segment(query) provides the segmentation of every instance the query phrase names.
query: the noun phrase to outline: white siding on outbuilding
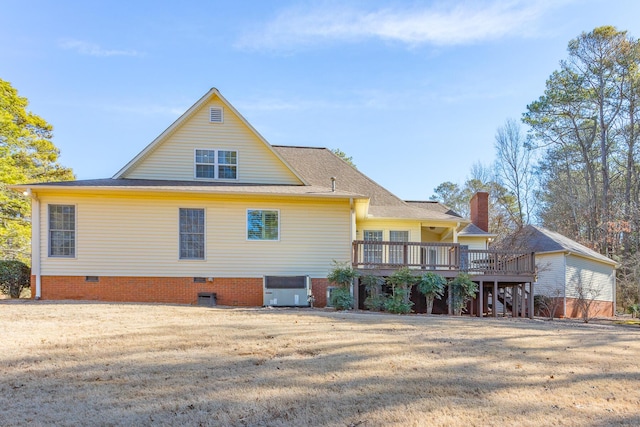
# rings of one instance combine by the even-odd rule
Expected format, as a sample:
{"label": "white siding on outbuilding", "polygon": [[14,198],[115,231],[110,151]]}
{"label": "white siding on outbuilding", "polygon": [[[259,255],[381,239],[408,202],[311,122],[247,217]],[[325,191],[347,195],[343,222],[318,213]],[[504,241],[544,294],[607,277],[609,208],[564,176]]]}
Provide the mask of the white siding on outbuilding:
{"label": "white siding on outbuilding", "polygon": [[538,295],[544,295],[550,297],[564,297],[565,275],[565,259],[566,257],[564,253],[554,253],[552,254],[536,254],[535,256],[538,275],[537,283],[534,289],[534,293]]}
{"label": "white siding on outbuilding", "polygon": [[566,261],[566,287],[567,297],[577,298],[578,294],[576,290],[577,286],[582,286],[586,292],[585,296],[589,299],[593,299],[601,301],[613,301],[614,297],[615,277],[614,278],[615,271],[612,266],[590,259],[573,255],[568,255]]}
{"label": "white siding on outbuilding", "polygon": [[[77,276],[94,275],[98,276],[223,277],[261,277],[265,275],[309,275],[313,277],[326,277],[333,260],[346,261],[350,260],[350,208],[348,200],[306,199],[287,197],[265,199],[259,196],[183,195],[157,195],[141,193],[127,195],[111,193],[91,196],[78,194],[48,196],[40,195],[42,275]],[[75,259],[48,257],[48,231],[47,208],[49,204],[67,204],[76,206],[77,241]],[[179,208],[201,208],[205,210],[205,260],[179,260]],[[280,210],[280,235],[278,241],[247,241],[247,209],[259,209]]]}

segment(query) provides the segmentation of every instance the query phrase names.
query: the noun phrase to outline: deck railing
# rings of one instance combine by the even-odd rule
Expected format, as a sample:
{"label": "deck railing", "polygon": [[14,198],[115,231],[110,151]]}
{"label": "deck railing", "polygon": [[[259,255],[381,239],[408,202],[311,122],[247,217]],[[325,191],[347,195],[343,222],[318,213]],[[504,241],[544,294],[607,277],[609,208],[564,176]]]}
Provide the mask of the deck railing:
{"label": "deck railing", "polygon": [[454,243],[367,241],[354,241],[352,247],[352,261],[354,268],[370,269],[395,269],[406,266],[413,269],[434,270],[456,270],[473,274],[505,274],[516,275],[533,274],[535,267],[534,254],[518,252],[493,250],[480,250],[470,249],[466,246]]}

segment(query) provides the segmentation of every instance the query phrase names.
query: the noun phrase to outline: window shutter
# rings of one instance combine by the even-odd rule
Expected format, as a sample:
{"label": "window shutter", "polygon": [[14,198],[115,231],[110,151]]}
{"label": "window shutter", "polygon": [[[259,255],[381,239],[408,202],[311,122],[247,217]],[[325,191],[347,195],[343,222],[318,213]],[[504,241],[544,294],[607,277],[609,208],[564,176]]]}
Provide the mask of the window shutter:
{"label": "window shutter", "polygon": [[215,107],[211,107],[210,110],[210,122],[215,123],[222,123],[223,121],[223,112],[222,108]]}

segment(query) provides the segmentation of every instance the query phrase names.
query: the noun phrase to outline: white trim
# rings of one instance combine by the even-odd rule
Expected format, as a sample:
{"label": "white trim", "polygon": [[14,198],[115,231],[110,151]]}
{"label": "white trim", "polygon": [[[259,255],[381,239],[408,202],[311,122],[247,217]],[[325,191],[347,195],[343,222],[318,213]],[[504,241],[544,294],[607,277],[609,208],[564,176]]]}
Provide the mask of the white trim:
{"label": "white trim", "polygon": [[32,234],[32,246],[31,250],[32,260],[32,274],[35,275],[36,286],[35,299],[41,299],[41,235],[40,237],[41,229],[41,212],[40,201],[33,192],[32,194],[32,208],[31,212]]}
{"label": "white trim", "polygon": [[[207,257],[207,212],[206,208],[200,207],[178,207],[177,214],[177,253],[177,258],[178,262],[201,262],[206,261]],[[180,253],[181,249],[180,244],[180,211],[183,209],[187,209],[194,210],[198,209],[203,211],[203,258],[182,258]]]}
{"label": "white trim", "polygon": [[[245,218],[244,217],[246,230],[245,237],[246,241],[251,242],[279,242],[281,239],[281,219],[282,221],[280,209],[264,208],[247,208]],[[249,211],[259,211],[263,212],[268,211],[273,212],[277,212],[278,218],[278,230],[277,228],[278,238],[276,239],[249,239],[249,230],[248,217]]]}
{"label": "white trim", "polygon": [[[47,224],[47,258],[60,259],[78,259],[78,204],[52,203],[47,203],[47,218],[46,216]],[[50,206],[74,206],[74,252],[73,256],[55,255],[51,255],[51,244],[50,211]]]}

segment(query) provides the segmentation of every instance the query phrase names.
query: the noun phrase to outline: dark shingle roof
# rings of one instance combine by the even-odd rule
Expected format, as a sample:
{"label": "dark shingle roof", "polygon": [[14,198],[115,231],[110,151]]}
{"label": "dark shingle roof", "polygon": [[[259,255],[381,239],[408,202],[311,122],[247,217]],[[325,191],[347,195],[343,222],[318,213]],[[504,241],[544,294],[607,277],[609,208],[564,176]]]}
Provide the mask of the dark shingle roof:
{"label": "dark shingle roof", "polygon": [[522,250],[539,253],[552,252],[560,252],[564,251],[610,264],[617,264],[616,262],[605,256],[569,238],[558,233],[539,226],[529,225],[524,227],[519,231],[512,234],[499,243],[499,246],[505,249]]}
{"label": "dark shingle roof", "polygon": [[272,184],[270,185],[227,182],[193,181],[134,179],[119,178],[121,179],[105,178],[107,179],[98,179],[30,184],[15,186],[17,188],[62,188],[95,189],[113,189],[132,190],[182,192],[242,194],[301,195],[332,197],[351,197],[358,198],[367,196],[345,191],[332,192],[330,188],[312,185],[307,186],[301,185]]}
{"label": "dark shingle roof", "polygon": [[350,165],[326,148],[285,146],[273,145],[274,150],[282,156],[288,164],[292,166],[307,183],[314,185],[323,186],[330,185],[332,176],[336,178],[336,188],[341,190],[365,195],[370,198],[369,214],[374,217],[383,218],[427,219],[451,221],[464,219],[446,207],[430,205],[429,209],[407,203]]}

